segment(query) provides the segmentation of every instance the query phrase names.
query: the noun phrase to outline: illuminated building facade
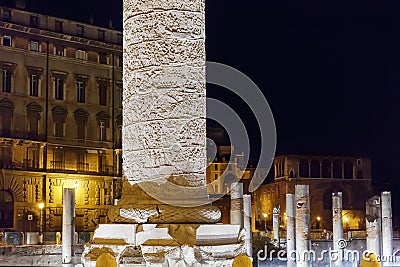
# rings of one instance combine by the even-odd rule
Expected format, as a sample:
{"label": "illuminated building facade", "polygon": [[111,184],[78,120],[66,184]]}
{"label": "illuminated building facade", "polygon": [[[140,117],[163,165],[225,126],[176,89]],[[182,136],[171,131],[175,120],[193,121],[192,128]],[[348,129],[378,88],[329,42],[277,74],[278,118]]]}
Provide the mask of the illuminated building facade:
{"label": "illuminated building facade", "polygon": [[29,12],[19,9],[0,7],[0,79],[1,83],[0,102],[0,228],[13,229],[17,231],[36,231],[39,224],[39,203],[44,203],[45,231],[60,231],[62,219],[62,188],[67,187],[76,187],[76,231],[92,231],[98,223],[107,223],[107,212],[109,208],[120,195],[121,179],[121,130],[122,118],[121,114],[122,68],[122,33],[112,29]]}
{"label": "illuminated building facade", "polygon": [[254,194],[254,198],[253,219],[257,230],[263,230],[272,228],[272,214],[274,206],[280,206],[280,226],[285,227],[286,193],[294,193],[295,184],[308,184],[310,187],[310,202],[311,212],[310,217],[311,229],[321,229],[332,230],[332,193],[340,190],[343,194],[343,225],[345,230],[358,230],[365,229],[365,203],[374,193],[371,183],[371,160],[365,157],[349,156],[314,156],[292,155],[285,155],[274,158],[274,182],[261,186]]}

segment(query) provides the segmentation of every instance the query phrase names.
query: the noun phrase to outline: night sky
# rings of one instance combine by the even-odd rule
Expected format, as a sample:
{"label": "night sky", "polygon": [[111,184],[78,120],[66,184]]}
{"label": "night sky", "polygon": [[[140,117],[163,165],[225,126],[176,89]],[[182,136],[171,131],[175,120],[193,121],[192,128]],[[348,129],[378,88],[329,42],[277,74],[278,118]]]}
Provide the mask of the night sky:
{"label": "night sky", "polygon": [[[228,64],[244,72],[262,89],[274,113],[278,135],[277,154],[294,153],[352,154],[369,156],[372,160],[374,183],[382,188],[391,185],[391,191],[397,190],[393,186],[400,185],[400,173],[397,169],[400,156],[400,126],[398,122],[400,90],[400,1],[394,1],[300,1],[271,1],[207,0],[207,60]],[[27,7],[39,12],[87,22],[93,17],[94,24],[107,25],[110,17],[116,29],[122,29],[122,0],[97,1],[93,0],[76,1],[30,0]],[[207,94],[233,106],[245,119],[251,133],[254,160],[259,138],[254,121],[239,100],[229,95],[221,88],[209,87]],[[11,1],[0,0],[2,4]]]}

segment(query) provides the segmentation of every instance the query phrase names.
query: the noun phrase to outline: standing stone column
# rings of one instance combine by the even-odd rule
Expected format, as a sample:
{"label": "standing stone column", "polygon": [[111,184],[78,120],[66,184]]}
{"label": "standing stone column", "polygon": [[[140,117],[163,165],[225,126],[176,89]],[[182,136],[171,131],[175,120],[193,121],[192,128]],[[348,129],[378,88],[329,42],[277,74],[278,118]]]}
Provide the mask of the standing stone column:
{"label": "standing stone column", "polygon": [[341,257],[343,249],[344,249],[343,244],[345,244],[344,239],[343,231],[342,210],[342,192],[335,192],[337,193],[332,193],[332,199],[333,233],[333,247],[334,251],[339,254],[337,254],[338,258],[334,263],[335,267],[339,267],[343,266],[342,257]]}
{"label": "standing stone column", "polygon": [[275,206],[273,209],[273,236],[274,240],[277,240],[279,245],[279,229],[280,211],[280,206]]}
{"label": "standing stone column", "polygon": [[287,242],[286,246],[287,250],[287,266],[290,267],[294,267],[296,264],[294,259],[296,259],[295,231],[295,195],[293,194],[286,194],[286,228]]}
{"label": "standing stone column", "polygon": [[230,222],[231,224],[240,225],[242,229],[244,220],[243,215],[243,184],[238,182],[236,183],[231,184],[231,203],[230,218]]}
{"label": "standing stone column", "polygon": [[62,240],[62,264],[72,264],[72,247],[74,238],[75,228],[75,189],[71,188],[64,188],[63,193],[63,217]]}
{"label": "standing stone column", "polygon": [[387,261],[385,262],[389,262],[388,257],[391,257],[393,254],[393,234],[392,215],[391,192],[386,191],[381,193],[382,213],[382,255],[386,257]]}
{"label": "standing stone column", "polygon": [[205,18],[205,0],[123,0],[124,61],[123,72],[123,117],[122,134],[123,146],[122,150],[124,177],[128,181],[123,184],[122,196],[118,204],[110,209],[108,216],[113,223],[214,223],[220,221],[221,213],[218,208],[212,206],[206,190],[206,168],[207,164],[206,139]]}
{"label": "standing stone column", "polygon": [[197,187],[206,185],[206,100],[205,57],[205,0],[124,0],[124,60],[123,77],[124,81],[123,100],[123,146],[122,150],[124,172],[131,184],[139,184],[146,187],[146,192],[160,200],[189,198],[184,194],[191,194],[191,190],[176,192],[181,187]]}
{"label": "standing stone column", "polygon": [[366,202],[366,218],[367,246],[367,250],[374,253],[376,255],[381,255],[381,240],[380,236],[381,228],[381,201],[379,196],[375,196],[371,198]]}
{"label": "standing stone column", "polygon": [[250,257],[252,257],[252,233],[251,224],[252,210],[251,199],[251,195],[245,195],[243,196],[244,214],[244,220],[245,238],[245,242],[246,254]]}
{"label": "standing stone column", "polygon": [[310,264],[307,258],[308,252],[310,252],[310,231],[309,227],[310,221],[310,210],[309,189],[309,185],[295,185],[295,193],[296,215],[296,251],[298,255],[297,262],[297,267],[309,267]]}

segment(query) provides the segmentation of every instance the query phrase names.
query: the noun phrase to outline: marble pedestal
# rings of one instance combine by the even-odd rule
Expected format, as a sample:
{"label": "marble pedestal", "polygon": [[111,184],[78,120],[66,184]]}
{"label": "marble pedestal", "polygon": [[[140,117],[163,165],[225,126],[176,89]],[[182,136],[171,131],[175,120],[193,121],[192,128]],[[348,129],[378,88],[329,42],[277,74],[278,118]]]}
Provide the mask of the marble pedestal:
{"label": "marble pedestal", "polygon": [[233,260],[236,256],[246,253],[244,242],[244,234],[239,225],[226,225],[170,224],[101,224],[95,231],[91,240],[85,247],[82,257],[82,262],[85,267],[92,267],[96,266],[96,262],[100,256],[107,253],[114,258],[117,266],[192,266],[196,267],[205,266],[231,266]]}

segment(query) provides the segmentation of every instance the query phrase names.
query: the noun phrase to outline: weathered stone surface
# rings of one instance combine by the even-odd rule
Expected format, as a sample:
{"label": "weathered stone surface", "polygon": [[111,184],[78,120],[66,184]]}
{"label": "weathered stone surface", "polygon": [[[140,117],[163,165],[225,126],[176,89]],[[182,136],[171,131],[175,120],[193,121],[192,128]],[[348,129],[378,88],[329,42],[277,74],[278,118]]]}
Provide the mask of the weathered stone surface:
{"label": "weathered stone surface", "polygon": [[[172,266],[179,266],[183,261],[186,265],[181,266],[206,266],[231,266],[232,260],[239,255],[245,253],[245,249],[243,236],[238,225],[209,225],[187,224],[143,224],[129,226],[136,231],[134,238],[136,244],[116,245],[106,241],[102,244],[97,244],[92,242],[86,245],[82,258],[82,262],[87,266],[91,266],[103,253],[109,253],[114,256],[117,263],[132,263],[145,265],[144,262],[150,266],[159,266],[154,264],[164,264],[167,262]],[[124,228],[122,225],[112,225],[98,228],[103,230],[113,226],[115,232],[123,232]],[[101,238],[106,239],[103,231],[96,231],[93,236],[93,240]],[[114,236],[110,235],[109,239],[113,240]]]}
{"label": "weathered stone surface", "polygon": [[179,0],[168,1],[162,0],[126,0],[124,4],[124,82],[123,158],[125,175],[132,184],[139,182],[163,179],[167,179],[170,183],[186,187],[198,187],[206,184],[205,174],[206,162],[206,129],[205,125],[206,109],[205,101],[206,97],[205,86],[205,33],[204,0],[183,1]]}

